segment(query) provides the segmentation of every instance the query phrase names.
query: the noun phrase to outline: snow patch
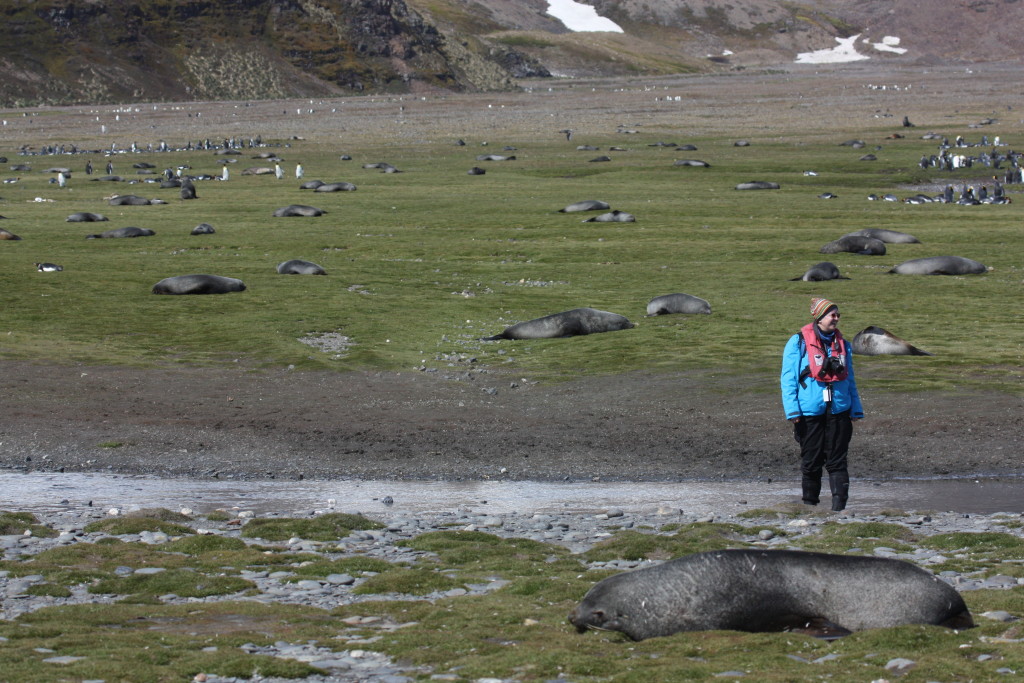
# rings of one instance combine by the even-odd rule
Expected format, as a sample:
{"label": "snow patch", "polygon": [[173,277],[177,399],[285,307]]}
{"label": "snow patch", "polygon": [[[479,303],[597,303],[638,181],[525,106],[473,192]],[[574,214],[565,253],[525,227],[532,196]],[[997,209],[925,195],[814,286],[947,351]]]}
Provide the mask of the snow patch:
{"label": "snow patch", "polygon": [[798,54],[795,62],[803,64],[815,64],[842,63],[867,60],[868,56],[858,53],[855,46],[855,42],[861,36],[858,34],[848,38],[835,38],[839,45],[833,48]]}
{"label": "snow patch", "polygon": [[599,16],[595,8],[572,0],[549,0],[547,13],[560,21],[570,30],[576,32],[611,32],[624,33],[623,29],[609,19]]}
{"label": "snow patch", "polygon": [[871,46],[878,51],[891,52],[898,54],[905,54],[908,50],[905,48],[898,47],[901,41],[900,37],[892,36],[884,36],[882,41],[872,43],[868,38],[863,41]]}

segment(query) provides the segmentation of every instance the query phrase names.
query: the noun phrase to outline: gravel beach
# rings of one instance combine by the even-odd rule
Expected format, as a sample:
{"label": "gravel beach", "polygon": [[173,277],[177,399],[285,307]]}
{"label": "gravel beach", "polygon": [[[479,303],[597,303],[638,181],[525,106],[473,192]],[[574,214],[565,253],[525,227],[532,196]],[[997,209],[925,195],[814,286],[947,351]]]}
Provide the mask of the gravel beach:
{"label": "gravel beach", "polygon": [[[356,531],[346,538],[327,542],[294,537],[282,543],[253,538],[244,541],[280,551],[311,553],[329,560],[347,557],[377,558],[392,563],[414,563],[424,559],[425,553],[396,543],[432,531],[459,529],[561,545],[578,554],[624,529],[668,536],[682,524],[720,522],[743,527],[735,542],[768,549],[799,548],[802,541],[821,532],[824,524],[879,522],[908,528],[916,540],[897,549],[879,546],[863,554],[908,560],[925,568],[948,561],[954,554],[922,546],[919,541],[935,534],[955,532],[1001,532],[1021,537],[1021,514],[968,515],[954,512],[925,514],[888,512],[868,515],[834,514],[784,508],[753,515],[705,514],[697,516],[670,509],[643,516],[612,508],[589,514],[489,514],[468,508],[430,515],[390,514],[384,506],[366,517],[382,524],[382,528]],[[509,583],[501,578],[422,596],[392,594],[362,596],[353,592],[369,575],[333,574],[321,579],[298,579],[294,571],[243,570],[239,576],[255,585],[255,591],[202,598],[185,598],[172,594],[159,596],[160,603],[171,605],[233,600],[294,604],[326,609],[367,600],[430,600],[471,598],[499,589]],[[425,671],[400,665],[379,654],[360,647],[363,635],[346,635],[344,628],[332,644],[278,642],[271,646],[243,645],[243,651],[305,661],[331,673],[304,679],[308,681],[369,681],[387,683],[410,682]],[[82,531],[89,522],[140,513],[129,509],[70,507],[66,510],[38,515],[41,522],[59,534],[50,539],[29,533],[0,536],[3,559],[29,558],[51,548],[101,542],[111,534]],[[86,584],[75,586],[68,598],[33,595],[30,587],[46,582],[40,574],[15,576],[0,570],[0,619],[11,619],[43,607],[83,603],[112,604],[125,596],[89,593]],[[964,593],[970,607],[970,591],[978,589],[1010,589],[1024,585],[1023,578],[997,572],[964,573],[946,570],[938,576]],[[218,522],[197,515],[185,524],[199,535],[241,539],[243,526],[255,516],[249,510],[228,510]],[[647,561],[588,562],[581,558],[581,571],[628,570],[651,564]],[[115,538],[159,548],[174,538],[160,531],[137,534],[122,534]],[[403,626],[369,616],[346,619],[347,626],[372,627],[382,634]],[[143,576],[165,571],[158,567],[124,567],[115,570],[118,576]],[[306,518],[339,510],[325,509],[288,511],[281,517]],[[1012,621],[1014,617],[1001,611],[974,615],[976,620]],[[210,682],[237,680],[210,675],[202,679]],[[785,530],[777,534],[766,527]],[[1019,567],[1019,560],[1006,565]],[[915,653],[905,653],[911,662]]]}

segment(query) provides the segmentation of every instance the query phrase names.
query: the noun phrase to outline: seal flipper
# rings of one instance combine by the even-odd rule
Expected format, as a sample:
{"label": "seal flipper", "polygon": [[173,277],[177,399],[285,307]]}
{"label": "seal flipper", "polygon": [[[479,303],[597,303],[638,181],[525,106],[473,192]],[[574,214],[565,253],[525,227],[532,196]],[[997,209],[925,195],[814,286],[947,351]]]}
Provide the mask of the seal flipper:
{"label": "seal flipper", "polygon": [[822,617],[805,618],[792,615],[799,623],[784,629],[784,631],[798,633],[826,640],[833,640],[850,635],[851,631]]}
{"label": "seal flipper", "polygon": [[938,625],[955,630],[964,630],[976,627],[970,612],[966,609],[952,616]]}

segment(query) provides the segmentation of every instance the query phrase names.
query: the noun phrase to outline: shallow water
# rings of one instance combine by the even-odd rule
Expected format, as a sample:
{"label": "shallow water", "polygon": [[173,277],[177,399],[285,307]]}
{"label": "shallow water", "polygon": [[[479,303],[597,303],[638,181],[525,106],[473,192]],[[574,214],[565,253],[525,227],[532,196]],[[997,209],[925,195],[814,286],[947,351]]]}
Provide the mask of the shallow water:
{"label": "shallow water", "polygon": [[[471,482],[322,480],[278,481],[169,479],[96,473],[26,473],[0,472],[0,510],[55,511],[93,506],[102,509],[163,507],[176,510],[186,506],[201,514],[218,508],[251,510],[258,513],[322,510],[333,506],[337,511],[387,514],[391,516],[429,512],[433,513],[468,509],[481,514],[557,512],[596,513],[612,507],[634,513],[673,513],[681,510],[688,514],[735,513],[754,507],[766,507],[799,500],[799,482],[595,482],[555,483],[528,481],[475,481]],[[965,479],[853,481],[849,510],[866,513],[889,507],[909,511],[953,511],[967,513],[1024,512],[1024,479],[1005,478],[999,479]],[[381,502],[389,495],[394,502],[390,506]]]}

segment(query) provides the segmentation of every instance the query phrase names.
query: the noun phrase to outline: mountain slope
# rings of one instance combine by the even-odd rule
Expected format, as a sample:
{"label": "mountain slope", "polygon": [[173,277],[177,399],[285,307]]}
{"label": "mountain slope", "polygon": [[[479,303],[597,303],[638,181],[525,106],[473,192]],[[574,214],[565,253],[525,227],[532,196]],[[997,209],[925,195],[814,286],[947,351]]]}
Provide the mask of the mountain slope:
{"label": "mountain slope", "polygon": [[[61,0],[0,0],[0,39],[7,48],[0,57],[0,105],[207,99],[255,99],[339,95],[363,92],[413,92],[434,89],[470,91],[512,89],[522,77],[654,74],[792,64],[798,53],[837,46],[836,39],[860,35],[858,46],[874,59],[921,63],[1020,59],[1024,42],[1017,27],[1024,25],[1024,0],[961,0],[923,3],[918,0],[729,0],[587,0],[599,13],[623,27],[624,33],[575,33],[549,14],[545,0]],[[896,36],[903,52],[869,47],[886,36]]]}

